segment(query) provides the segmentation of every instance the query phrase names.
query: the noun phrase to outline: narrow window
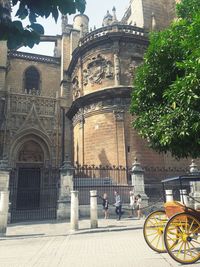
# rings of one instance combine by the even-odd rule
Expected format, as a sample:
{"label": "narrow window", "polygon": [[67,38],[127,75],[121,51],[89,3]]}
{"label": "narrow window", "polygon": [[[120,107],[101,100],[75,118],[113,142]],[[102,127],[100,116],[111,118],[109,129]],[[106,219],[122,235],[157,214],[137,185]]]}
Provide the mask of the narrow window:
{"label": "narrow window", "polygon": [[29,94],[32,94],[39,95],[40,91],[40,75],[38,71],[35,67],[31,66],[25,72],[25,83],[24,88],[25,86],[25,92]]}

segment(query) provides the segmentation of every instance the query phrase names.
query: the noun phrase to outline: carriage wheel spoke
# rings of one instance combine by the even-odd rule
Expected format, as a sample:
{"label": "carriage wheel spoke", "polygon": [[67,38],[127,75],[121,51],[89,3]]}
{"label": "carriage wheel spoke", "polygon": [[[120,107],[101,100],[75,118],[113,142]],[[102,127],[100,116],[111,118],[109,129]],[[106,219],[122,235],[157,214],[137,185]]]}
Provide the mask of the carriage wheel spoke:
{"label": "carriage wheel spoke", "polygon": [[192,241],[190,244],[193,248],[192,252],[197,255],[199,255],[199,253],[195,250],[197,249],[192,243]]}
{"label": "carriage wheel spoke", "polygon": [[191,224],[189,230],[189,234],[195,221],[194,218]]}
{"label": "carriage wheel spoke", "polygon": [[180,253],[183,246],[183,241],[176,255],[177,255],[177,258]]}
{"label": "carriage wheel spoke", "polygon": [[192,239],[192,242],[196,243],[200,245],[200,241],[199,243],[197,240]]}
{"label": "carriage wheel spoke", "polygon": [[158,235],[156,235],[150,242],[152,243],[157,237],[158,239]]}
{"label": "carriage wheel spoke", "polygon": [[161,236],[158,236],[158,240],[156,244],[156,247],[158,247]]}
{"label": "carriage wheel spoke", "polygon": [[157,230],[155,233],[147,234],[146,235],[146,236],[150,236],[155,235],[157,234]]}

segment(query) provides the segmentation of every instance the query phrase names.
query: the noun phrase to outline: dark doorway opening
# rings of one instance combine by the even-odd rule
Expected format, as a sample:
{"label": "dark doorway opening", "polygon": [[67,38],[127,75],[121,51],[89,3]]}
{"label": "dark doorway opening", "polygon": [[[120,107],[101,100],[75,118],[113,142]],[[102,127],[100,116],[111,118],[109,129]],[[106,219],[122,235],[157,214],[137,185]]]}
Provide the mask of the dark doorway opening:
{"label": "dark doorway opening", "polygon": [[18,210],[29,210],[39,208],[40,204],[40,188],[41,176],[41,172],[40,168],[19,168],[18,173],[17,199],[16,208]]}

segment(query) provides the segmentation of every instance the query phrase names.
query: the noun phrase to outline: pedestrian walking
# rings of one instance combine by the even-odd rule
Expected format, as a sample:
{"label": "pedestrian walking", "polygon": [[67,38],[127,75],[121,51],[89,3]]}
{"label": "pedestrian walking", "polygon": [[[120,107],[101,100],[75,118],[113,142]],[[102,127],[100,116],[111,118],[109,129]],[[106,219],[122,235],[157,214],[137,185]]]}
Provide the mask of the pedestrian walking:
{"label": "pedestrian walking", "polygon": [[142,214],[141,215],[142,211],[141,213],[142,203],[142,199],[140,194],[139,193],[136,197],[136,204],[137,214],[137,218],[140,219]]}
{"label": "pedestrian walking", "polygon": [[102,200],[103,200],[102,204],[104,213],[104,218],[107,219],[108,219],[108,209],[109,205],[107,193],[104,193]]}
{"label": "pedestrian walking", "polygon": [[121,198],[118,191],[114,191],[115,198],[115,202],[114,207],[115,205],[115,211],[118,217],[117,220],[120,220],[123,213],[122,210],[122,205]]}

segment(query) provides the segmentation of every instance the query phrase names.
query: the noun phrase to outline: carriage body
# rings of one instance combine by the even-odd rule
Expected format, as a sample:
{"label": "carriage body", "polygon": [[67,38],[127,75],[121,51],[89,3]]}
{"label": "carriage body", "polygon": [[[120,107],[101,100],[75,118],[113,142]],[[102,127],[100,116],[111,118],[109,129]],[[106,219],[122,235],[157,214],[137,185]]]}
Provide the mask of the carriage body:
{"label": "carriage body", "polygon": [[[163,205],[164,209],[151,213],[145,220],[143,231],[145,240],[152,249],[160,253],[167,252],[175,260],[183,264],[190,264],[195,262],[200,259],[200,209],[198,209],[200,198],[198,201],[191,195],[197,196],[200,192],[195,191],[191,186],[196,186],[196,189],[200,188],[200,175],[185,175],[162,180],[163,188],[163,193],[168,189],[171,182],[176,182],[176,190],[180,191],[179,199],[173,200],[172,196],[169,198],[164,195],[165,201]],[[183,189],[186,193],[186,183],[190,184],[187,188],[187,194],[182,195]],[[199,182],[199,187],[195,185]],[[189,197],[193,201],[188,201]]]}

